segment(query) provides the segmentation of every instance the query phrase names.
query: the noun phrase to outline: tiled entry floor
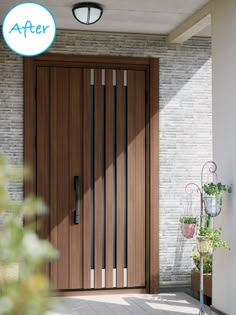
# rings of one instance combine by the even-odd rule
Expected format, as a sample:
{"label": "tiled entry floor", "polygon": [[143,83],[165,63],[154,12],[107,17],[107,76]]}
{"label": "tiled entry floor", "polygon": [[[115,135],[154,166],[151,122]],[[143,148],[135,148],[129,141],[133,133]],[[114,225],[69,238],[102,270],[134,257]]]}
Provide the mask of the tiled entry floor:
{"label": "tiled entry floor", "polygon": [[[47,315],[107,315],[111,314],[124,315],[142,315],[149,314],[164,315],[199,314],[199,302],[185,293],[164,293],[157,295],[140,294],[118,295],[94,296],[59,298],[59,305],[56,306],[53,311],[48,312]],[[205,311],[207,315],[211,315],[215,314],[205,305]]]}

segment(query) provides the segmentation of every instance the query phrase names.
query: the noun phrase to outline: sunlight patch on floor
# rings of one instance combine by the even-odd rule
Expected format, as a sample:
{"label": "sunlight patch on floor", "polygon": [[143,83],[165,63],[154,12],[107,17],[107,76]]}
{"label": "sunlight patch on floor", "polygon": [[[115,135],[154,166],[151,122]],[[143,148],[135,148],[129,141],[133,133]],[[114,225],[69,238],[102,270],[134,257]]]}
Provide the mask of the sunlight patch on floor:
{"label": "sunlight patch on floor", "polygon": [[135,298],[145,300],[143,299],[150,301],[157,301],[170,303],[187,304],[189,305],[191,303],[184,299],[181,299],[177,298],[176,294],[168,294],[164,293],[166,294],[153,295],[148,295],[150,294],[144,295],[133,295]]}
{"label": "sunlight patch on floor", "polygon": [[71,297],[67,297],[70,298],[77,299],[85,301],[96,302],[112,304],[129,306],[130,304],[123,298],[127,297],[126,298],[129,296],[120,295],[116,295],[114,298],[114,295],[102,295],[100,296],[89,296]]}
{"label": "sunlight patch on floor", "polygon": [[[199,313],[199,309],[194,307],[188,306],[180,306],[176,305],[162,304],[146,302],[146,304],[150,306],[152,308],[156,310],[165,311],[172,312],[170,311],[177,313],[177,312],[181,314],[195,314],[197,315]],[[188,303],[185,301],[184,301],[184,302]],[[170,302],[169,300],[168,303]]]}
{"label": "sunlight patch on floor", "polygon": [[[145,315],[149,314],[164,315],[188,315],[199,315],[199,301],[182,292],[176,293],[164,293],[155,295],[143,294],[98,295],[94,296],[73,296],[55,299],[55,307],[52,307],[50,311],[44,315],[109,315],[113,314],[132,315]],[[205,313],[207,315],[217,315],[208,307],[204,305]]]}

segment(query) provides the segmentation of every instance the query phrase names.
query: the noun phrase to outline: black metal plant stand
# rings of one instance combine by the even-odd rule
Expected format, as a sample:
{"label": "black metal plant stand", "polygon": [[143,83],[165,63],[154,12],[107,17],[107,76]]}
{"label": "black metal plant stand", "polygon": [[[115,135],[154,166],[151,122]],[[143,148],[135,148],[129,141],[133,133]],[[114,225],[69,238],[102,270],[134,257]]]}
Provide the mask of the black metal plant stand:
{"label": "black metal plant stand", "polygon": [[[204,208],[205,206],[203,196],[203,192],[202,188],[204,183],[204,179],[205,171],[207,171],[207,178],[208,180],[210,176],[215,176],[215,177],[217,181],[217,175],[216,173],[217,167],[216,163],[212,161],[207,161],[203,166],[201,172],[201,184],[200,188],[196,183],[190,183],[186,185],[185,190],[188,195],[192,196],[193,193],[199,193],[200,195],[200,228],[201,228],[203,224],[204,214]],[[200,302],[199,315],[201,315],[205,314],[204,309],[204,293],[203,272],[203,253],[199,252],[200,256]]]}

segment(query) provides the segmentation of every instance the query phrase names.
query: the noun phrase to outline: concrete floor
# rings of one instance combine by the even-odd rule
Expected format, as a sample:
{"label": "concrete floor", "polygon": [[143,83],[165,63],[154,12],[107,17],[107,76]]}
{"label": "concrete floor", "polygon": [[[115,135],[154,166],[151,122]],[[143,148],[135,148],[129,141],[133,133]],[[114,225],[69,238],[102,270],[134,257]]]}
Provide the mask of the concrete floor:
{"label": "concrete floor", "polygon": [[[140,315],[151,314],[162,315],[199,314],[199,302],[185,293],[163,293],[158,295],[138,294],[117,295],[95,296],[73,297],[61,298],[57,300],[58,305],[56,306],[49,312],[45,315],[107,315],[111,314],[124,315]],[[210,315],[217,314],[210,310],[206,305],[205,308],[206,315]]]}

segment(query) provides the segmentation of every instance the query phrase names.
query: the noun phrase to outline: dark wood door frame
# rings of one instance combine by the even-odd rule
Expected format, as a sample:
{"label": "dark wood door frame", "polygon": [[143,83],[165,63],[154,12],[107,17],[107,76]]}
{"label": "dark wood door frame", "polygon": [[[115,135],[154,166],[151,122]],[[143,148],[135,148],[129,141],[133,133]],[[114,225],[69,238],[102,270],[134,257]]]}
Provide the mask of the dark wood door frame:
{"label": "dark wood door frame", "polygon": [[113,66],[118,69],[130,69],[145,70],[148,87],[147,94],[147,101],[149,104],[149,111],[146,124],[149,131],[146,139],[149,143],[149,161],[147,161],[147,165],[149,176],[149,180],[147,184],[149,198],[147,198],[146,243],[146,289],[147,293],[159,293],[159,59],[149,58],[118,57],[96,56],[65,55],[59,54],[48,54],[48,53],[32,58],[24,58],[24,163],[31,168],[33,175],[32,180],[24,183],[24,194],[36,193],[36,123],[36,70],[39,65],[58,66],[85,67],[104,68]]}

